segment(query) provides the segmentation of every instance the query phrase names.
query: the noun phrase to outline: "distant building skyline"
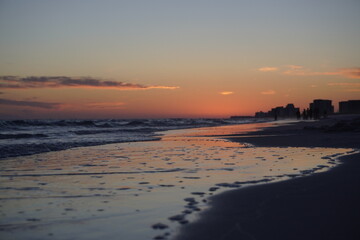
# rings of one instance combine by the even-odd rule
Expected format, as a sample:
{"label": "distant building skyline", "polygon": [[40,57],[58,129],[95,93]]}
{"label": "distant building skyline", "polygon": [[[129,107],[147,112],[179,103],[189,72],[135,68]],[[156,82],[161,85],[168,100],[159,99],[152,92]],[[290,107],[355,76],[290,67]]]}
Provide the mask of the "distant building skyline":
{"label": "distant building skyline", "polygon": [[[315,99],[310,103],[308,108],[303,108],[301,112],[301,108],[295,108],[294,104],[290,103],[285,106],[287,107],[280,106],[273,108],[266,112],[260,111],[255,113],[255,117],[260,118],[299,118],[298,113],[299,111],[304,119],[318,119],[335,113],[334,108],[332,104],[332,100],[326,99]],[[336,113],[343,114],[360,114],[360,100],[350,100],[346,101],[339,101],[339,111]]]}
{"label": "distant building skyline", "polygon": [[312,114],[314,118],[314,119],[318,119],[322,117],[325,117],[329,115],[334,113],[334,107],[332,104],[332,100],[322,99],[316,99],[311,103],[309,105],[309,109]]}
{"label": "distant building skyline", "polygon": [[347,101],[343,101],[339,102],[339,113],[346,114],[360,114],[360,100],[349,100]]}
{"label": "distant building skyline", "polygon": [[297,117],[300,112],[300,108],[295,107],[294,104],[290,103],[285,106],[287,107],[280,106],[273,108],[270,111],[266,112],[261,112],[263,111],[257,112],[255,113],[255,117],[259,118],[270,117],[278,119],[276,118],[297,118]]}

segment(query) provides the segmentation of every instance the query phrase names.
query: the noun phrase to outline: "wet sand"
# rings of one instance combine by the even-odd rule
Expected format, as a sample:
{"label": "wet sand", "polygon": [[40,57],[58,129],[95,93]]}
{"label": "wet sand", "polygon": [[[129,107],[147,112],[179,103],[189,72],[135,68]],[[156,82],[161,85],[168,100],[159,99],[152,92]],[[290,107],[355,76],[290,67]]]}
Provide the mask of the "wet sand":
{"label": "wet sand", "polygon": [[[344,156],[352,152],[352,148],[290,147],[254,147],[255,142],[241,143],[240,138],[259,139],[259,129],[276,130],[273,123],[259,123],[229,126],[169,131],[163,133],[161,141],[153,141],[112,144],[100,146],[76,148],[67,150],[6,159],[1,161],[0,170],[0,239],[122,239],[126,240],[153,239],[172,239],[183,226],[189,225],[190,230],[194,225],[196,232],[186,230],[185,234],[201,234],[186,239],[210,239],[209,234],[218,240],[229,231],[221,227],[231,227],[239,214],[230,215],[234,212],[243,210],[237,206],[245,198],[230,195],[233,189],[257,189],[246,187],[298,178],[338,168],[338,156]],[[243,203],[250,215],[254,212],[262,214],[269,208],[259,211],[257,204],[251,211],[251,204],[256,204],[255,199],[265,200],[265,196],[274,197],[269,193],[261,197],[257,195]],[[196,227],[198,223],[192,224],[201,216],[209,216],[199,220],[219,220],[211,230],[219,232],[220,236],[208,231],[208,222],[204,222],[205,232],[201,232],[201,227]],[[214,207],[207,212],[209,199]],[[227,235],[238,239],[239,234]],[[211,214],[216,209],[221,213]],[[251,223],[247,216],[244,222]],[[278,122],[282,125],[292,122]],[[232,141],[223,138],[234,138]],[[280,211],[274,207],[275,212]]]}
{"label": "wet sand", "polygon": [[[185,239],[189,240],[196,239],[255,239],[259,240],[284,239],[344,239],[351,240],[360,239],[360,153],[341,158],[342,164],[326,172],[318,173],[308,176],[285,181],[254,186],[226,192],[211,198],[210,203],[211,208],[201,214],[200,220],[182,227],[180,233],[175,239],[180,240]],[[337,116],[323,121],[311,122],[303,122],[285,125],[281,124],[277,127],[266,128],[262,131],[235,135],[226,137],[234,141],[250,143],[256,146],[269,147],[281,146],[286,147],[337,147],[360,148],[360,133],[357,128],[347,129],[338,124],[341,121],[355,116]]]}

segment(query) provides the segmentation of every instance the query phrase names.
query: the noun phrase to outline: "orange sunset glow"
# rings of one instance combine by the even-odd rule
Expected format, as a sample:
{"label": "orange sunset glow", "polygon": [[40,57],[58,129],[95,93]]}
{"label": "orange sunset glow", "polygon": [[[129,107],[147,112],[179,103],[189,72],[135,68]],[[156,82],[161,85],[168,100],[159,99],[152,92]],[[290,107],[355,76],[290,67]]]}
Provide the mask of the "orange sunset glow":
{"label": "orange sunset glow", "polygon": [[0,119],[105,118],[177,118],[182,117],[205,118],[222,118],[234,115],[253,115],[257,111],[266,111],[273,107],[292,103],[301,108],[306,108],[314,98],[332,99],[336,111],[339,101],[358,99],[360,95],[360,43],[359,21],[360,2],[354,1],[324,1],[324,3],[308,1],[295,2],[283,1],[220,1],[170,1],[143,1],[139,4],[131,1],[1,1],[0,6],[0,32],[2,36],[0,47]]}

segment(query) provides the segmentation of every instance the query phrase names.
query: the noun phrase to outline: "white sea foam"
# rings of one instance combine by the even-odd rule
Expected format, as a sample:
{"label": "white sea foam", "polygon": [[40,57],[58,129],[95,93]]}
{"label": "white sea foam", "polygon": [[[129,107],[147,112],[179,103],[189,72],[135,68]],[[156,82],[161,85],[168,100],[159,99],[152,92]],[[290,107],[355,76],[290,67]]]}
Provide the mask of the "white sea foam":
{"label": "white sea foam", "polygon": [[153,119],[131,120],[108,120],[14,120],[12,121],[0,120],[0,158],[28,155],[44,152],[57,151],[76,147],[102,145],[104,144],[126,142],[156,140],[160,138],[155,132],[173,129],[191,128],[198,127],[215,126],[263,121],[258,119],[242,119],[238,120],[234,119]]}

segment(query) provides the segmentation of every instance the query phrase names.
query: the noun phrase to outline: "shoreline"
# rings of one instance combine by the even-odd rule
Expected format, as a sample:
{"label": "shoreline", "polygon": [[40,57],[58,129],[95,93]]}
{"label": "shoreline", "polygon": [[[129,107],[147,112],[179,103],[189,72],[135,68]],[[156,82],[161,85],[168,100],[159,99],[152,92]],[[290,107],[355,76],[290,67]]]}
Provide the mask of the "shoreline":
{"label": "shoreline", "polygon": [[[58,125],[58,121],[54,120],[52,124],[46,122],[39,122],[35,124],[29,123],[24,124],[26,127],[33,126],[37,127],[41,126],[58,128],[59,126],[65,128],[53,132],[48,133],[48,129],[36,130],[29,133],[28,129],[21,127],[20,132],[13,132],[9,133],[9,129],[4,128],[5,133],[0,133],[0,141],[23,141],[19,143],[7,144],[0,143],[0,161],[12,158],[52,152],[55,152],[82,147],[93,147],[111,144],[115,144],[152,141],[160,141],[165,132],[169,131],[178,130],[195,129],[209,127],[228,126],[242,124],[249,124],[266,122],[270,122],[261,118],[253,122],[226,122],[226,119],[222,119],[223,123],[221,123],[216,119],[209,119],[214,122],[203,123],[195,122],[193,126],[189,123],[179,123],[179,125],[174,122],[169,125],[162,125],[161,120],[153,125],[144,122],[153,120],[145,119],[132,120],[127,124],[110,126],[107,119],[102,120],[83,120],[83,125],[76,121],[75,127],[79,127],[79,129],[73,129],[68,127],[74,127],[74,120],[64,120],[64,125]],[[63,141],[59,141],[58,137],[70,133],[78,136],[90,136],[90,138],[98,137],[96,141],[78,141],[79,139],[72,140],[73,136],[66,136]],[[102,132],[108,133],[112,132],[119,133],[115,138],[107,135],[107,137],[101,136]],[[41,141],[50,137],[58,140],[56,141]],[[116,121],[123,121],[121,118]],[[196,120],[194,119],[183,119],[186,120]],[[40,142],[33,142],[37,139]],[[66,121],[70,122],[66,126]],[[133,134],[126,135],[130,132]]]}
{"label": "shoreline", "polygon": [[[2,217],[0,224],[0,236],[5,239],[31,237],[35,239],[66,239],[62,236],[74,236],[78,239],[99,239],[94,237],[95,231],[100,225],[102,230],[95,233],[107,239],[137,239],[170,238],[181,223],[185,224],[194,220],[198,212],[207,208],[206,200],[211,194],[227,189],[231,186],[216,186],[225,182],[231,182],[235,179],[245,182],[263,178],[262,171],[253,166],[253,173],[238,179],[237,175],[248,166],[248,156],[260,165],[269,163],[278,157],[270,157],[265,163],[263,155],[272,155],[268,148],[256,153],[253,148],[238,149],[240,144],[215,138],[209,138],[188,136],[192,132],[200,135],[205,132],[194,129],[168,131],[161,141],[133,142],[90,147],[83,147],[5,160],[1,166],[0,213]],[[214,130],[219,134],[244,132],[244,129],[251,130],[259,127],[258,124],[244,124],[238,125],[203,129]],[[285,170],[283,166],[278,166],[279,170],[271,174],[278,175]],[[299,171],[289,171],[294,173],[311,168],[309,166],[299,166]],[[263,124],[260,126],[268,126],[273,124]],[[327,155],[335,154],[331,150]],[[83,227],[76,227],[79,222]]]}
{"label": "shoreline", "polygon": [[[271,239],[360,239],[360,231],[358,227],[360,222],[360,154],[358,153],[339,158],[342,164],[325,172],[279,182],[264,184],[225,192],[210,198],[210,209],[200,214],[200,220],[182,227],[174,240],[189,239]],[[245,134],[222,136],[233,141],[250,143],[256,146],[269,147],[336,147],[359,148],[360,132],[344,131],[338,127],[330,131],[331,127],[342,121],[349,121],[355,116],[346,116],[326,119],[321,121],[292,123],[282,126],[266,128],[260,131]]]}
{"label": "shoreline", "polygon": [[[91,239],[92,229],[102,226],[103,231],[96,233],[108,239],[116,239],[120,236],[124,239],[170,239],[177,236],[177,229],[197,224],[196,220],[208,213],[208,199],[212,205],[215,199],[219,198],[220,213],[224,211],[222,196],[228,196],[229,189],[253,189],[248,185],[265,186],[262,182],[278,182],[283,178],[289,178],[333,167],[339,153],[346,154],[352,149],[292,148],[248,147],[231,140],[219,139],[219,136],[237,139],[245,137],[259,139],[259,129],[275,131],[274,125],[283,124],[287,127],[293,125],[294,121],[279,121],[279,122],[247,124],[209,128],[168,131],[161,141],[136,142],[71,149],[54,153],[47,153],[5,161],[2,167],[2,182],[0,214],[4,216],[0,234],[5,238],[15,238],[21,236],[30,236],[41,239],[63,239],[64,234],[81,239]],[[234,209],[238,211],[234,197],[228,197],[228,216],[224,216],[226,223]],[[184,239],[211,239],[206,232],[196,237]],[[214,231],[226,227],[222,221],[214,227]],[[80,222],[84,225],[80,229],[75,226]],[[213,239],[222,239],[215,234]],[[234,239],[238,239],[239,235],[234,234]],[[257,202],[251,199],[250,204]],[[310,160],[304,162],[300,159]]]}

